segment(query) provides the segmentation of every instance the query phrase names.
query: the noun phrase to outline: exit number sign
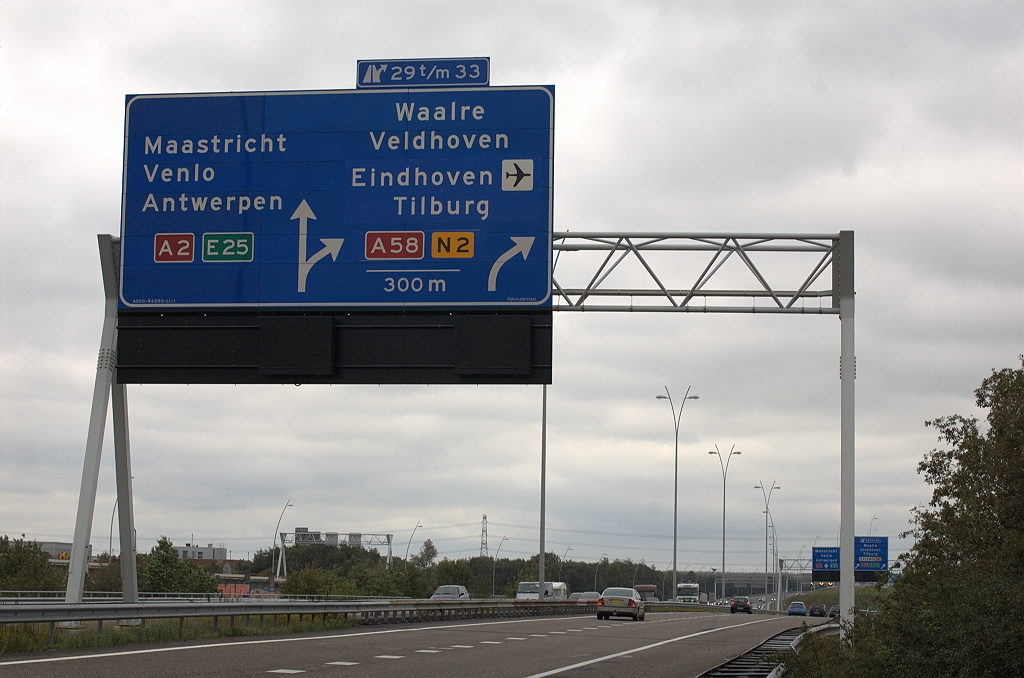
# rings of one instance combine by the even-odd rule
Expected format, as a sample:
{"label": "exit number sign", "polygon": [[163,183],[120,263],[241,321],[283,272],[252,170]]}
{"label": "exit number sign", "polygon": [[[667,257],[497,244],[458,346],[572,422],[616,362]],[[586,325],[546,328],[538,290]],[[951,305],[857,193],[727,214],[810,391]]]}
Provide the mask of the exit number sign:
{"label": "exit number sign", "polygon": [[202,261],[207,262],[253,262],[253,252],[254,234],[250,233],[203,233]]}

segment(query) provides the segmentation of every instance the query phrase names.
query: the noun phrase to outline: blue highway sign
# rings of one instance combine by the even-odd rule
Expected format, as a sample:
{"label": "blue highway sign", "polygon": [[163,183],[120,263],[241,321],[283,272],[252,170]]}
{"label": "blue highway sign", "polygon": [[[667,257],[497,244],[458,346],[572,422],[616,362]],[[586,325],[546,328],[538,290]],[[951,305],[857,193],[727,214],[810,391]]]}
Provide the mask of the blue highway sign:
{"label": "blue highway sign", "polygon": [[884,571],[888,569],[888,537],[855,537],[854,551],[855,571]]}
{"label": "blue highway sign", "polygon": [[276,307],[465,307],[515,308],[550,307],[554,91],[552,86],[141,95],[127,96],[121,238],[120,307],[138,309]]}
{"label": "blue highway sign", "polygon": [[812,570],[816,572],[823,571],[839,571],[840,567],[840,549],[837,547],[812,547]]}
{"label": "blue highway sign", "polygon": [[455,59],[361,60],[357,62],[357,89],[405,88],[418,87],[485,86],[489,84],[489,58],[485,57]]}

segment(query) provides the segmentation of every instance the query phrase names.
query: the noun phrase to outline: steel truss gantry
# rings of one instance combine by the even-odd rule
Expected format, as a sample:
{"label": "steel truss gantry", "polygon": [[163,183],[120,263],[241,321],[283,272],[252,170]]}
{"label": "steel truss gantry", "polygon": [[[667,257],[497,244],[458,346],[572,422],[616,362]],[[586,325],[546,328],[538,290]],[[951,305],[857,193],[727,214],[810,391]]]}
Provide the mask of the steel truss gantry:
{"label": "steel truss gantry", "polygon": [[[552,307],[554,311],[792,314],[839,315],[841,322],[841,474],[840,605],[843,624],[851,623],[854,606],[855,335],[854,324],[854,231],[829,234],[621,232],[566,232],[553,234]],[[106,306],[66,598],[66,602],[81,603],[96,492],[107,402],[113,402],[115,455],[120,522],[124,600],[132,603],[137,597],[134,527],[125,385],[117,384],[115,369],[118,237],[99,235]],[[543,387],[539,579],[544,591],[547,385]],[[390,535],[364,535],[368,537],[386,536],[390,554]]]}
{"label": "steel truss gantry", "polygon": [[[561,312],[627,312],[830,315],[840,316],[841,470],[840,608],[843,624],[851,623],[854,609],[855,427],[854,232],[800,233],[624,232],[566,232],[553,234],[552,309]],[[546,433],[543,429],[539,573],[543,588],[545,507]],[[546,387],[541,426],[546,430]]]}
{"label": "steel truss gantry", "polygon": [[[553,276],[553,310],[564,311],[839,314],[838,298],[834,293],[838,268],[834,265],[841,242],[838,234],[761,234],[638,232],[568,232],[554,234],[552,247],[556,255]],[[693,253],[684,262],[677,253]],[[825,276],[824,288],[820,279],[831,269],[832,276]],[[782,254],[789,260],[778,266]],[[829,306],[820,304],[828,298]]]}
{"label": "steel truss gantry", "polygon": [[281,577],[283,568],[283,577],[288,576],[285,548],[289,544],[293,546],[307,544],[315,544],[339,547],[344,545],[357,548],[363,548],[371,546],[387,546],[386,566],[389,570],[392,562],[392,550],[393,534],[378,533],[342,532],[319,532],[299,531],[297,532],[279,532],[281,546],[279,556],[277,560],[275,576]]}

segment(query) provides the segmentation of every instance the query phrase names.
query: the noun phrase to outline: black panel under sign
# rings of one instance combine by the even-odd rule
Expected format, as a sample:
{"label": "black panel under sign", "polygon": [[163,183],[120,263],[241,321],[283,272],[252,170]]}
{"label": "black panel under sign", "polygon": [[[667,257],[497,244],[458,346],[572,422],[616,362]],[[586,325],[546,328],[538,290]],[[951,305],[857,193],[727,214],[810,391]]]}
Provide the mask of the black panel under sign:
{"label": "black panel under sign", "polygon": [[260,318],[259,327],[259,370],[261,375],[329,375],[332,371],[333,349],[333,319],[328,316],[272,316]]}
{"label": "black panel under sign", "polygon": [[292,313],[279,311],[152,312],[120,311],[118,317],[117,377],[118,383],[431,384],[550,384],[552,375],[552,314],[550,310],[508,312],[436,309],[427,311],[305,311]]}
{"label": "black panel under sign", "polygon": [[531,322],[529,316],[507,315],[475,316],[460,316],[456,318],[456,356],[455,373],[461,375],[526,375],[531,373]]}

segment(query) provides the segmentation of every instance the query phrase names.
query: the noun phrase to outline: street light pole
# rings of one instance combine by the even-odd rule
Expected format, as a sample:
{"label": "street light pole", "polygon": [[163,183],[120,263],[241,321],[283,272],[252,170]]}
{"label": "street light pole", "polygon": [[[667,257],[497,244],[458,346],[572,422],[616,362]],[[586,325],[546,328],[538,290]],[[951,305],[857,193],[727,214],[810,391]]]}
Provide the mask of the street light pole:
{"label": "street light pole", "polygon": [[559,572],[559,581],[563,581],[561,577],[561,573],[562,567],[567,556],[568,552],[572,550],[571,543],[566,550],[560,563]]}
{"label": "street light pole", "polygon": [[678,440],[680,419],[686,401],[699,399],[699,396],[688,396],[691,387],[688,387],[677,413],[668,388],[666,384],[665,389],[666,394],[656,396],[657,399],[668,399],[672,413],[675,439],[674,474],[673,533],[673,560],[672,569],[673,573],[672,586],[672,599],[677,598],[677,533],[678,511]]}
{"label": "street light pole", "polygon": [[272,584],[275,580],[274,557],[277,547],[276,541],[278,536],[279,528],[285,512],[288,507],[293,506],[288,499],[280,514],[278,522],[275,528],[273,545],[271,555],[272,556],[271,571],[269,579]]}
{"label": "street light pole", "polygon": [[595,579],[594,590],[597,591],[597,577],[599,569],[600,564],[608,551],[604,551],[601,556],[598,560],[595,569]]}
{"label": "street light pole", "polygon": [[723,462],[722,456],[716,444],[716,449],[713,451],[709,451],[709,455],[716,455],[719,459],[723,477],[723,517],[722,540],[722,599],[725,599],[726,587],[726,481],[728,468],[731,461],[732,456],[741,454],[741,452],[735,450],[734,444]]}
{"label": "street light pole", "polygon": [[494,596],[496,564],[498,556],[502,543],[507,539],[507,535],[503,535],[495,554],[494,559],[492,566],[492,597]]}
{"label": "street light pole", "polygon": [[765,505],[765,577],[764,581],[765,601],[765,609],[769,608],[768,583],[768,524],[770,500],[772,492],[776,489],[781,489],[781,487],[777,486],[773,480],[771,488],[767,490],[763,487],[763,481],[759,481],[759,484],[754,489],[761,489],[763,494]]}
{"label": "street light pole", "polygon": [[635,586],[635,582],[636,576],[639,566],[644,564],[644,558],[642,557],[640,562],[639,562],[635,568],[634,572],[633,581],[633,586]]}
{"label": "street light pole", "polygon": [[410,536],[409,540],[407,544],[407,549],[403,566],[403,570],[407,569],[409,551],[411,547],[411,542],[415,534],[415,531],[422,525],[418,520],[416,525]]}

